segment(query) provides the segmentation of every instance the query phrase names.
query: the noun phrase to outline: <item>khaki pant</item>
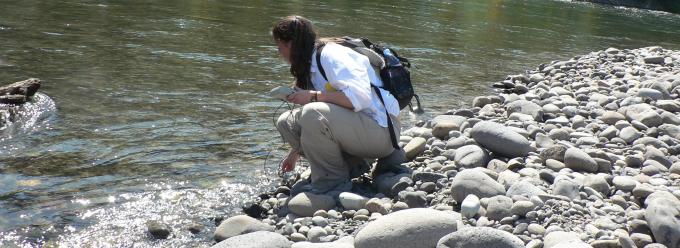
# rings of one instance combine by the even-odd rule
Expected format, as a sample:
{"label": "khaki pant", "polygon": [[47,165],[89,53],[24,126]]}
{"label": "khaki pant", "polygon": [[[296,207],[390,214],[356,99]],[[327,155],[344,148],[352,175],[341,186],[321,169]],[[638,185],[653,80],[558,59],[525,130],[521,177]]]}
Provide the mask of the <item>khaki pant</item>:
{"label": "khaki pant", "polygon": [[[380,126],[376,121],[366,114],[354,111],[332,104],[320,102],[308,103],[301,108],[285,112],[279,117],[276,125],[278,130],[286,141],[295,149],[299,150],[309,162],[311,167],[311,185],[318,192],[328,191],[341,184],[345,184],[349,181],[351,166],[356,166],[357,158],[379,158],[389,156],[394,150],[391,142],[388,128]],[[396,137],[399,137],[399,120],[391,116],[395,127]]]}

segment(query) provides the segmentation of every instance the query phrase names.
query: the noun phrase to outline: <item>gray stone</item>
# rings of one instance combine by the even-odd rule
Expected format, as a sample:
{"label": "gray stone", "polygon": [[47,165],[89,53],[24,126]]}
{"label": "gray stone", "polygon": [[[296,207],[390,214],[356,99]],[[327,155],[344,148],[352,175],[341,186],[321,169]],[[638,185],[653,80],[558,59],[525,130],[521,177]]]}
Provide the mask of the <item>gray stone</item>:
{"label": "gray stone", "polygon": [[327,231],[323,228],[321,227],[315,226],[311,228],[310,229],[307,234],[307,237],[309,241],[314,243],[321,242],[321,238],[322,238],[328,235]]}
{"label": "gray stone", "polygon": [[465,169],[467,170],[460,171],[452,180],[451,192],[452,196],[456,202],[460,202],[469,194],[473,194],[479,197],[484,198],[505,194],[505,188],[500,184],[484,173],[478,170],[472,169]]}
{"label": "gray stone", "polygon": [[567,197],[570,199],[575,199],[579,197],[579,190],[581,186],[575,181],[564,176],[558,176],[552,186],[553,190],[553,194]]}
{"label": "gray stone", "polygon": [[525,100],[518,100],[512,102],[505,105],[508,115],[515,113],[520,113],[529,115],[533,117],[537,121],[543,121],[543,108],[539,105],[535,103]]}
{"label": "gray stone", "polygon": [[654,89],[646,88],[640,88],[637,94],[638,97],[647,98],[653,100],[658,100],[663,99],[663,94],[659,91]]}
{"label": "gray stone", "polygon": [[565,153],[564,162],[566,167],[576,171],[582,171],[594,173],[598,171],[598,165],[596,161],[589,155],[583,151],[577,148],[569,148]]}
{"label": "gray stone", "polygon": [[580,240],[578,233],[570,232],[558,231],[554,231],[547,234],[544,238],[544,248],[591,248],[591,246],[584,242]]}
{"label": "gray stone", "polygon": [[421,208],[426,206],[427,202],[426,196],[426,192],[422,191],[414,191],[416,192],[408,191],[403,191],[398,193],[399,199],[404,202],[411,208]]}
{"label": "gray stone", "polygon": [[454,115],[439,115],[432,120],[433,127],[432,131],[432,135],[440,139],[446,139],[450,131],[456,131],[460,129],[460,128],[467,119],[466,117]]}
{"label": "gray stone", "polygon": [[661,56],[648,56],[643,58],[643,61],[648,64],[663,64],[665,59]]}
{"label": "gray stone", "polygon": [[387,173],[381,174],[374,179],[374,185],[378,190],[381,194],[382,193],[387,196],[393,196],[397,194],[409,186],[413,185],[413,181],[411,179],[411,174],[409,173],[396,174],[389,172]]}
{"label": "gray stone", "polygon": [[288,207],[291,212],[299,216],[312,217],[316,211],[321,210],[330,210],[336,205],[335,201],[332,196],[315,194],[307,192],[304,192],[297,195],[291,199],[288,203]]}
{"label": "gray stone", "polygon": [[[437,244],[436,248],[524,248],[524,242],[517,237],[509,233],[489,227],[468,227],[442,237]],[[413,246],[416,247],[428,247],[426,246]]]}
{"label": "gray stone", "polygon": [[248,233],[260,231],[273,231],[274,227],[263,223],[260,221],[246,215],[239,215],[227,219],[222,222],[216,229],[214,235],[214,239],[218,242],[236,236]]}
{"label": "gray stone", "polygon": [[352,193],[348,192],[342,192],[339,196],[339,200],[341,204],[345,209],[350,210],[358,210],[364,208],[365,204],[370,200],[366,197]]}
{"label": "gray stone", "polygon": [[211,247],[216,248],[291,248],[291,242],[287,238],[280,234],[272,232],[264,231],[257,231],[232,237],[224,240]]}
{"label": "gray stone", "polygon": [[517,201],[512,204],[512,206],[510,210],[513,215],[524,216],[530,211],[534,210],[535,205],[533,202],[529,201]]}
{"label": "gray stone", "polygon": [[650,244],[653,243],[653,240],[651,236],[646,234],[638,233],[634,233],[630,235],[630,237],[637,247],[645,247],[645,246]]}
{"label": "gray stone", "polygon": [[511,197],[515,195],[520,195],[524,196],[528,198],[542,194],[546,194],[546,192],[542,190],[533,184],[530,179],[526,179],[512,184],[506,193],[506,196]]}
{"label": "gray stone", "polygon": [[544,159],[545,160],[552,159],[557,161],[564,162],[564,159],[566,151],[567,151],[567,147],[560,145],[555,145],[555,146],[545,149],[544,150],[540,152],[540,157]]}
{"label": "gray stone", "polygon": [[169,236],[170,232],[170,227],[166,224],[161,222],[155,221],[151,221],[147,222],[147,229],[150,234],[156,239],[165,239]]}
{"label": "gray stone", "polygon": [[603,122],[609,125],[613,125],[617,122],[623,120],[625,120],[625,116],[617,112],[613,111],[606,111],[600,118]]}
{"label": "gray stone", "polygon": [[442,237],[457,230],[457,222],[461,219],[460,214],[453,212],[444,212],[431,209],[419,208],[403,210],[386,215],[372,222],[370,222],[356,234],[354,244],[356,248],[400,248],[423,247],[434,247]]}
{"label": "gray stone", "polygon": [[412,175],[412,180],[414,181],[429,182],[436,182],[441,179],[446,177],[446,175],[439,173],[432,172],[414,171]]}
{"label": "gray stone", "polygon": [[586,176],[584,182],[584,186],[589,187],[597,191],[601,194],[605,196],[608,196],[610,192],[610,186],[607,181],[603,174],[598,174],[596,175],[590,175]]}
{"label": "gray stone", "polygon": [[636,180],[629,176],[615,176],[612,181],[615,187],[620,190],[625,191],[631,191],[635,188],[638,183]]}
{"label": "gray stone", "polygon": [[474,125],[474,126],[470,132],[470,136],[477,142],[494,153],[511,158],[522,156],[525,156],[534,149],[530,146],[530,142],[525,137],[509,128],[497,123],[488,121],[483,121]]}
{"label": "gray stone", "polygon": [[511,210],[513,203],[512,199],[503,195],[499,195],[497,196],[493,196],[488,199],[488,204],[486,208],[487,212],[485,216],[492,220],[500,220],[506,217],[512,216]]}
{"label": "gray stone", "polygon": [[324,243],[320,243],[302,242],[295,243],[290,247],[293,248],[354,248],[354,237],[350,236],[345,236],[333,242]]}
{"label": "gray stone", "polygon": [[480,200],[477,196],[473,194],[468,194],[462,202],[461,205],[461,215],[467,218],[471,218],[477,214],[479,212],[480,208]]}
{"label": "gray stone", "polygon": [[483,149],[478,146],[474,145],[467,145],[457,149],[454,161],[461,167],[465,168],[484,167],[486,166],[490,159],[487,153]]}
{"label": "gray stone", "polygon": [[680,247],[680,200],[670,193],[663,191],[658,191],[648,196],[645,202],[646,207],[645,212],[645,217],[656,241],[669,247]]}
{"label": "gray stone", "polygon": [[412,139],[411,139],[408,143],[404,148],[405,154],[407,159],[410,160],[414,158],[419,154],[426,150],[426,144],[427,140],[424,138],[420,137],[416,137]]}
{"label": "gray stone", "polygon": [[633,127],[629,126],[622,129],[619,133],[619,137],[629,144],[632,144],[634,141],[643,136],[643,134]]}

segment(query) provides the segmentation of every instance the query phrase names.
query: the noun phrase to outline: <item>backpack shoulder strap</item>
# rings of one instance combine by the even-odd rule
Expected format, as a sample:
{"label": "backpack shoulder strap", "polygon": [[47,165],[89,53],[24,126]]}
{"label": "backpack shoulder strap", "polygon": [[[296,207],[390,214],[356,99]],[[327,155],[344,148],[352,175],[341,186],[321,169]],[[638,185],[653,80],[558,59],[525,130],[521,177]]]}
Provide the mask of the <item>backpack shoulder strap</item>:
{"label": "backpack shoulder strap", "polygon": [[325,71],[322,66],[321,61],[321,53],[325,45],[326,44],[320,44],[317,48],[316,55],[316,59],[317,67],[322,75],[327,82],[328,80]]}
{"label": "backpack shoulder strap", "polygon": [[[390,137],[392,145],[395,149],[399,150],[400,148],[398,145],[395,134],[393,125],[389,114],[388,111],[381,94],[379,88],[371,83],[371,87],[374,89],[380,100],[385,108],[385,112],[387,119],[388,125],[388,129],[390,133]],[[327,82],[329,80],[328,79],[326,75],[321,63],[321,53],[325,44],[322,44],[317,47],[316,55],[316,59],[317,67],[322,75]]]}

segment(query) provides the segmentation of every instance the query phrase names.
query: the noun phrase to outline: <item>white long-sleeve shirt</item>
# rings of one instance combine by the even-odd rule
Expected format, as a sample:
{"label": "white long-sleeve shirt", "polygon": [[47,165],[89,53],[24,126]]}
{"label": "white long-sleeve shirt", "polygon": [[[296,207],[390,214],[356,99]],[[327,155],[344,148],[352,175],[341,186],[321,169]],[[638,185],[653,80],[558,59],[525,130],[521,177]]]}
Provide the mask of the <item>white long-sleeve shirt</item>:
{"label": "white long-sleeve shirt", "polygon": [[[349,99],[353,106],[355,112],[361,112],[370,116],[382,127],[387,127],[387,117],[382,103],[371,86],[371,84],[382,88],[383,84],[378,73],[375,72],[367,57],[354,51],[347,47],[333,43],[327,43],[324,47],[322,51],[320,60],[328,80],[326,81],[317,66],[316,55],[316,51],[312,54],[311,75],[311,80],[313,85],[316,90],[324,92],[341,91]],[[399,116],[399,106],[397,100],[386,90],[379,88],[388,111],[392,116]]]}

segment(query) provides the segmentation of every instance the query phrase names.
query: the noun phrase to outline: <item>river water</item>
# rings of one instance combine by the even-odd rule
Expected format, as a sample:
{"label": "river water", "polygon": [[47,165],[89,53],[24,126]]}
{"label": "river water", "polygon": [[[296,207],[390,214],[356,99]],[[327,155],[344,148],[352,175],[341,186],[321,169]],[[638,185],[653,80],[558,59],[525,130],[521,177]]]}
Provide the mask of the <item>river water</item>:
{"label": "river water", "polygon": [[[468,106],[474,96],[493,93],[490,85],[510,74],[516,74],[545,63],[612,47],[623,49],[656,45],[680,50],[680,16],[666,13],[551,0],[407,1],[301,1],[127,0],[117,1],[51,0],[0,1],[0,82],[8,83],[34,77],[45,80],[36,104],[29,106],[29,116],[3,130],[0,139],[0,246],[119,247],[210,247],[215,217],[234,215],[240,208],[278,180],[271,170],[285,151],[271,122],[281,102],[265,97],[269,89],[291,82],[285,63],[278,57],[269,33],[270,25],[280,17],[294,13],[311,18],[322,36],[362,36],[391,45],[416,65],[411,74],[428,113],[420,117],[404,112],[406,125],[453,108]],[[169,224],[173,231],[170,240],[153,241],[145,231],[148,220],[158,220]],[[203,231],[195,235],[186,230],[189,225],[203,225]]]}

